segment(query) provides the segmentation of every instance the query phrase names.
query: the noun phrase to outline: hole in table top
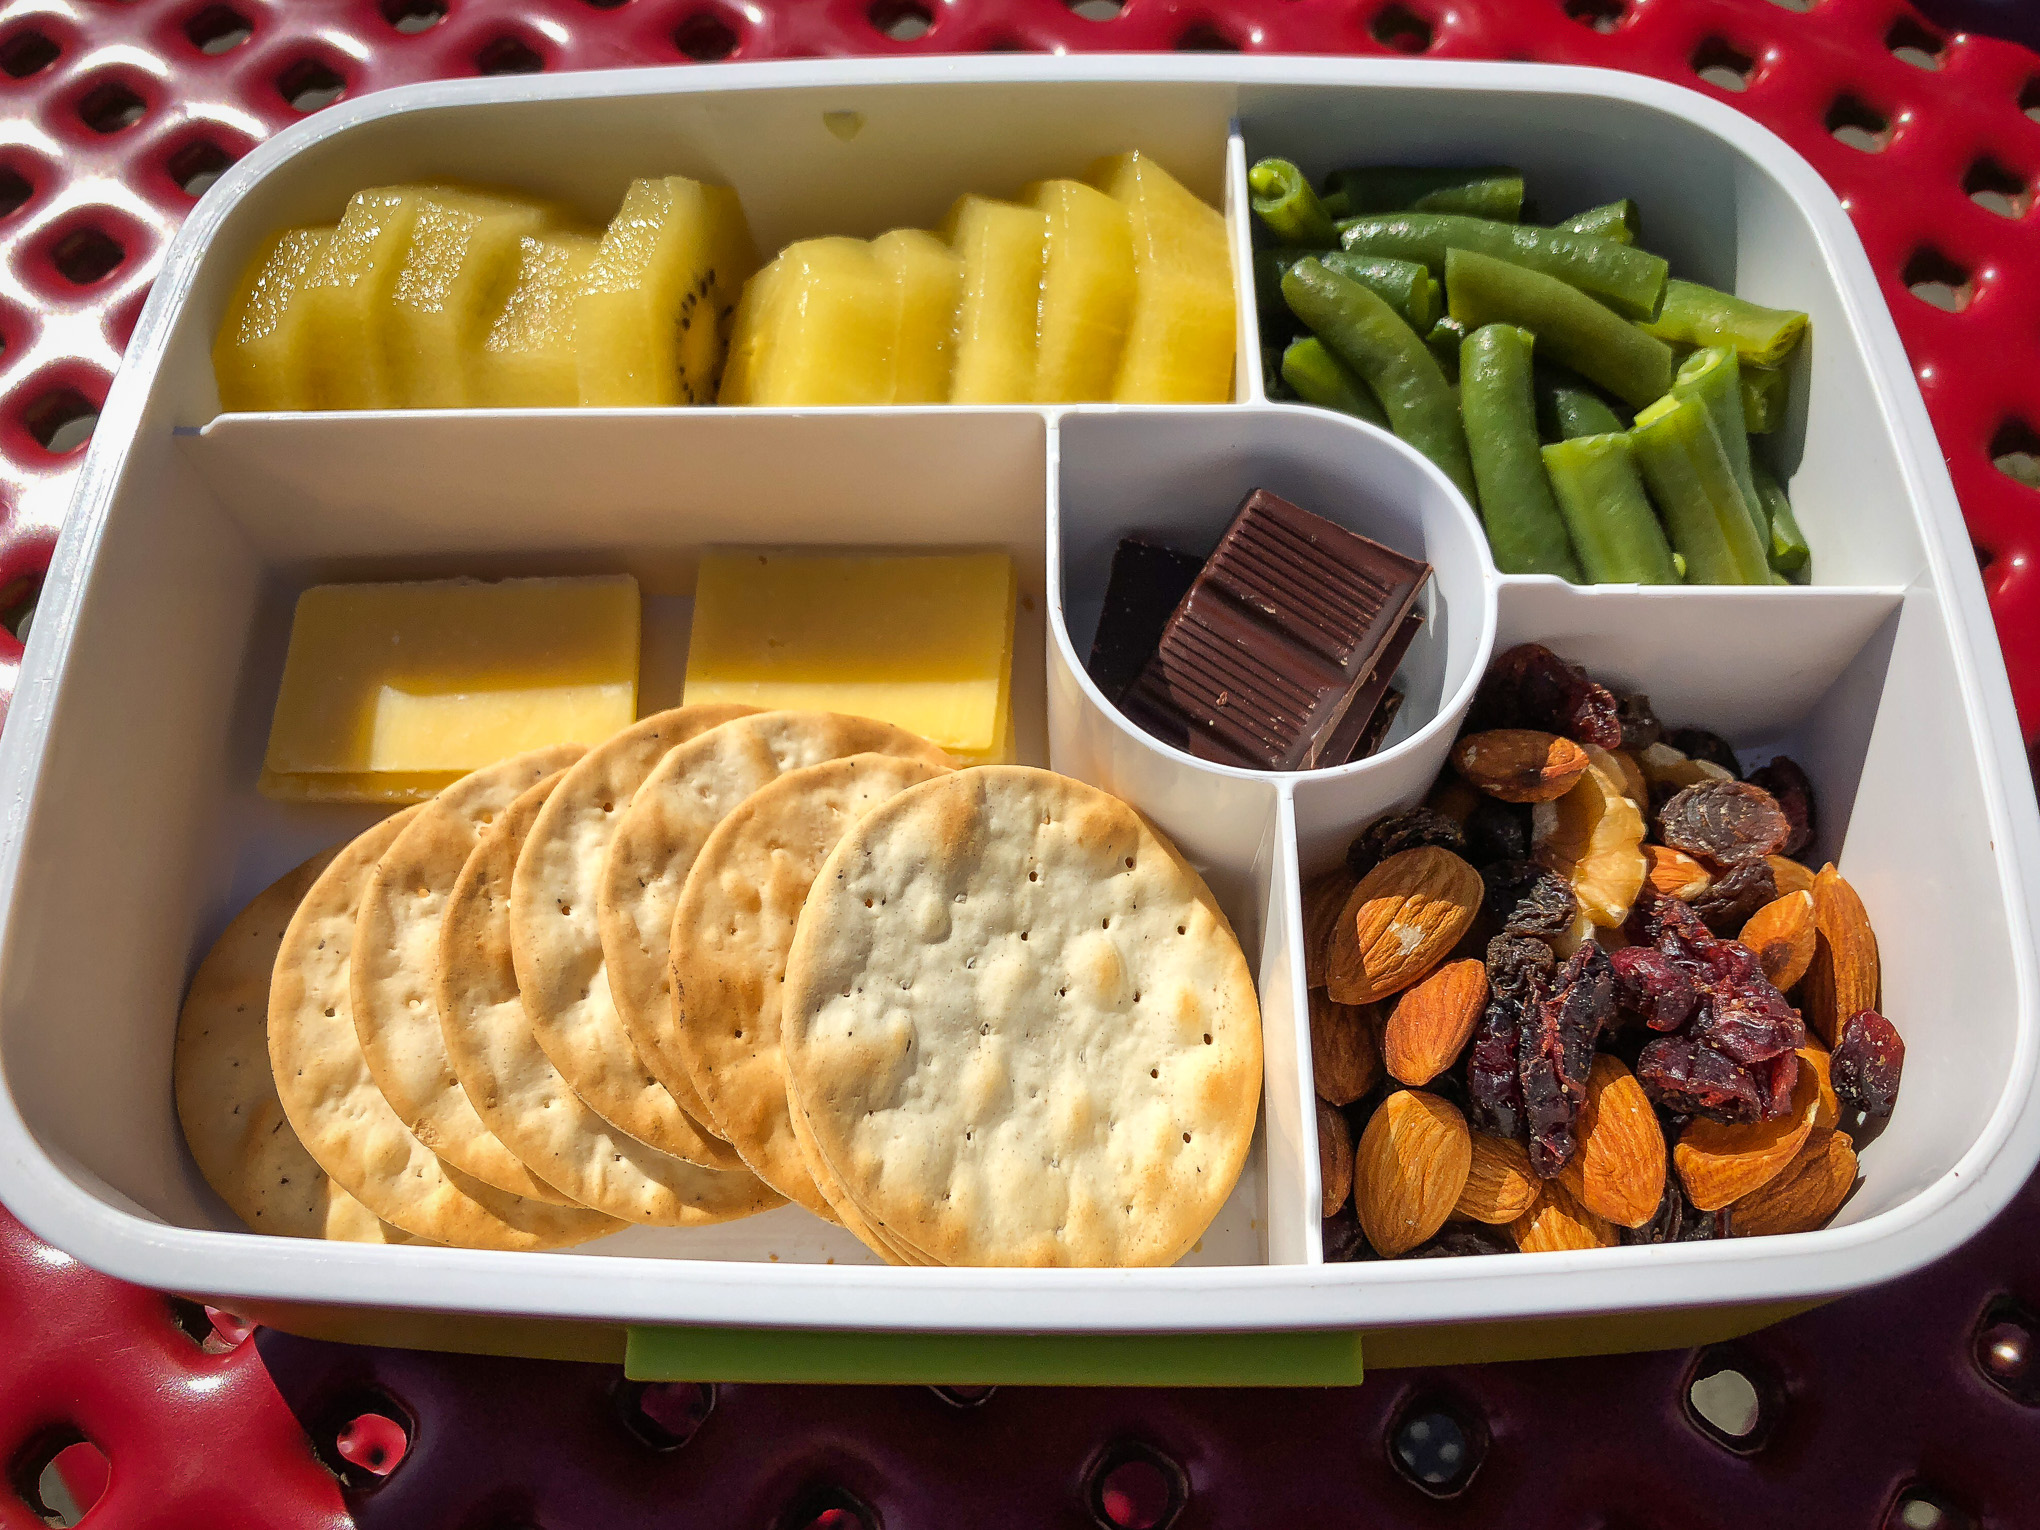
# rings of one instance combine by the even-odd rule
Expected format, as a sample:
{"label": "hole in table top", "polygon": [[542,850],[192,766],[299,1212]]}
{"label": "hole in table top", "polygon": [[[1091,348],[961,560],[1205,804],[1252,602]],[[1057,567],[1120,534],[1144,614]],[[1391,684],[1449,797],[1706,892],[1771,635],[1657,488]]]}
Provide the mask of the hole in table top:
{"label": "hole in table top", "polygon": [[1914,1482],[1902,1488],[1896,1496],[1883,1522],[1884,1530],[1977,1530],[1978,1521],[1939,1490]]}
{"label": "hole in table top", "polygon": [[1602,34],[1612,33],[1621,25],[1627,14],[1627,7],[1623,0],[1566,0],[1562,10],[1569,18]]}
{"label": "hole in table top", "polygon": [[315,1455],[340,1481],[343,1489],[355,1495],[373,1490],[399,1468],[406,1457],[416,1428],[410,1414],[378,1387],[369,1386],[342,1393],[322,1408],[308,1431]]}
{"label": "hole in table top", "polygon": [[312,113],[341,98],[346,91],[346,81],[330,66],[317,58],[304,58],[291,65],[278,77],[277,88],[285,100],[300,113]]}
{"label": "hole in table top", "polygon": [[2040,1406],[2040,1315],[2010,1297],[1999,1297],[1987,1305],[1977,1325],[1971,1346],[1974,1363],[1989,1382],[2020,1403]]}
{"label": "hole in table top", "polygon": [[80,99],[77,110],[81,120],[94,131],[101,134],[111,134],[136,124],[146,113],[146,104],[135,91],[121,81],[108,81],[97,86]]}
{"label": "hole in table top", "polygon": [[1830,107],[1824,120],[1827,131],[1838,140],[1865,153],[1879,153],[1890,140],[1891,123],[1882,113],[1852,94],[1844,93]]}
{"label": "hole in table top", "polygon": [[591,8],[603,11],[613,10],[621,8],[629,0],[583,0]]}
{"label": "hole in table top", "polygon": [[2004,421],[1994,433],[1988,449],[1994,465],[2001,473],[2030,488],[2040,489],[2040,432],[2020,418],[2013,417]]}
{"label": "hole in table top", "polygon": [[445,20],[448,13],[446,0],[383,0],[380,9],[386,22],[400,34],[414,35],[428,30]]}
{"label": "hole in table top", "polygon": [[1145,1444],[1129,1443],[1112,1448],[1098,1459],[1091,1470],[1087,1497],[1095,1522],[1105,1530],[1163,1530],[1180,1516],[1189,1496],[1188,1481],[1177,1463]]}
{"label": "hole in table top", "polygon": [[1089,21],[1103,22],[1115,19],[1124,9],[1125,0],[1065,0],[1065,4],[1072,14]]}
{"label": "hole in table top", "polygon": [[127,251],[118,241],[102,230],[88,225],[74,230],[62,237],[51,249],[51,261],[61,276],[75,285],[88,286],[101,280],[118,268],[126,258]]}
{"label": "hole in table top", "polygon": [[1210,22],[1203,22],[1190,27],[1178,37],[1173,46],[1176,51],[1241,52],[1241,45]]}
{"label": "hole in table top", "polygon": [[680,22],[673,32],[674,45],[683,56],[701,62],[712,62],[727,59],[735,53],[739,43],[738,34],[725,18],[713,11],[703,10],[690,15]]}
{"label": "hole in table top", "polygon": [[19,30],[0,42],[0,71],[16,79],[28,77],[47,67],[60,56],[60,46],[46,35],[30,27]]}
{"label": "hole in table top", "polygon": [[622,1423],[637,1438],[655,1451],[665,1452],[677,1449],[692,1439],[713,1411],[717,1397],[713,1384],[685,1382],[638,1382],[625,1380],[614,1389],[613,1397]]}
{"label": "hole in table top", "polygon": [[1421,1394],[1410,1399],[1398,1411],[1389,1425],[1388,1438],[1391,1463],[1403,1478],[1429,1497],[1444,1499],[1455,1497],[1467,1489],[1483,1460],[1489,1443],[1489,1429],[1479,1412],[1441,1394]]}
{"label": "hole in table top", "polygon": [[111,1471],[106,1455],[79,1430],[67,1427],[46,1433],[20,1455],[11,1474],[13,1489],[28,1509],[45,1524],[66,1530],[79,1524],[103,1494]]}
{"label": "hole in table top", "polygon": [[803,1492],[774,1523],[774,1530],[880,1530],[880,1519],[871,1509],[845,1490],[833,1487],[820,1487]]}
{"label": "hole in table top", "polygon": [[913,41],[923,36],[933,28],[934,18],[931,12],[916,0],[875,0],[867,11],[867,17],[873,28],[894,41]]}
{"label": "hole in table top", "polygon": [[1741,92],[1747,89],[1756,67],[1754,59],[1721,37],[1709,37],[1702,42],[1691,57],[1690,64],[1695,74],[1706,83],[1730,92]]}
{"label": "hole in table top", "polygon": [[1370,32],[1376,41],[1397,52],[1414,55],[1428,51],[1434,40],[1434,29],[1427,19],[1401,4],[1389,5],[1376,14],[1370,25]]}
{"label": "hole in table top", "polygon": [[1769,1375],[1743,1354],[1731,1348],[1717,1346],[1700,1352],[1684,1386],[1684,1404],[1689,1423],[1730,1452],[1746,1455],[1760,1451],[1773,1433],[1782,1410],[1782,1394]]}
{"label": "hole in table top", "polygon": [[2030,118],[2040,122],[2040,75],[2028,80],[2021,90],[2017,102],[2019,109]]}
{"label": "hole in table top", "polygon": [[186,194],[195,198],[202,195],[233,162],[233,156],[215,142],[198,138],[178,148],[165,160],[165,167],[171,178]]}
{"label": "hole in table top", "polygon": [[11,167],[0,166],[0,218],[5,218],[21,208],[33,194],[34,188],[27,178]]}
{"label": "hole in table top", "polygon": [[81,448],[90,437],[98,416],[98,407],[74,389],[66,387],[52,390],[31,402],[23,414],[24,422],[32,438],[47,451],[57,456]]}
{"label": "hole in table top", "polygon": [[970,1386],[930,1385],[929,1390],[951,1407],[962,1409],[973,1409],[983,1406],[997,1391],[997,1386]]}
{"label": "hole in table top", "polygon": [[1973,162],[1963,177],[1962,188],[1972,201],[2001,216],[2009,218],[2020,218],[2032,207],[2032,187],[2020,176],[1986,153]]}
{"label": "hole in table top", "polygon": [[17,581],[5,591],[0,591],[0,625],[15,637],[17,642],[25,643],[28,639],[42,590],[42,576],[35,576]]}
{"label": "hole in table top", "polygon": [[487,43],[475,56],[476,69],[483,75],[524,74],[542,72],[545,67],[544,60],[538,52],[522,39],[504,34]]}
{"label": "hole in table top", "polygon": [[1813,10],[1819,0],[1770,0],[1774,5],[1792,12],[1803,14]]}
{"label": "hole in table top", "polygon": [[1911,16],[1900,16],[1885,35],[1885,47],[1897,58],[1917,68],[1930,71],[1939,69],[1946,46],[1945,41]]}
{"label": "hole in table top", "polygon": [[198,12],[185,23],[184,32],[189,41],[205,55],[222,55],[252,38],[252,24],[242,15],[226,5],[212,5]]}
{"label": "hole in table top", "polygon": [[1976,296],[1972,274],[1944,254],[1930,247],[1922,247],[1909,258],[1900,276],[1911,294],[1932,306],[1948,312],[1962,312]]}

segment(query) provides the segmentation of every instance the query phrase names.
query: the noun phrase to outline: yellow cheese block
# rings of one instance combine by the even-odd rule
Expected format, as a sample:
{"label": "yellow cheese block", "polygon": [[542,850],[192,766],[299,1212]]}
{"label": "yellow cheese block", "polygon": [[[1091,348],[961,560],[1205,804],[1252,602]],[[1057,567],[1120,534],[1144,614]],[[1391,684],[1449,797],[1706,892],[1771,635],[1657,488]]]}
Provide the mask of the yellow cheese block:
{"label": "yellow cheese block", "polygon": [[1100,160],[1092,168],[1088,179],[1128,209],[1137,285],[1113,399],[1122,402],[1223,402],[1230,398],[1236,340],[1233,278],[1226,228],[1220,213],[1191,194],[1148,156],[1135,152]]}
{"label": "yellow cheese block", "polygon": [[307,334],[306,306],[297,300],[309,273],[325,258],[335,232],[331,226],[289,228],[268,241],[249,263],[214,342],[213,357],[222,410],[231,411],[302,410],[319,407],[311,394],[306,367]]}
{"label": "yellow cheese block", "polygon": [[322,260],[308,274],[298,301],[305,305],[308,330],[306,356],[311,391],[322,407],[336,409],[392,408],[399,402],[390,374],[386,344],[391,294],[406,253],[419,208],[428,194],[449,188],[421,185],[401,185],[366,189],[351,198]]}
{"label": "yellow cheese block", "polygon": [[475,361],[474,403],[486,407],[570,407],[579,403],[574,317],[575,303],[599,242],[595,235],[569,229],[553,229],[520,238],[514,274],[501,306],[490,321]]}
{"label": "yellow cheese block", "polygon": [[893,390],[892,351],[895,327],[892,282],[866,242],[842,237],[826,237],[791,244],[772,262],[778,273],[764,282],[754,322],[761,333],[748,358],[748,402],[758,406],[879,405],[891,402]]}
{"label": "yellow cheese block", "polygon": [[398,404],[409,407],[464,407],[473,401],[473,377],[479,369],[478,353],[489,322],[517,269],[520,240],[558,220],[554,209],[536,199],[512,194],[461,190],[430,194],[421,200],[392,291],[386,338],[391,389]]}
{"label": "yellow cheese block", "polygon": [[1109,400],[1112,396],[1136,290],[1136,280],[1130,220],[1121,203],[1082,182],[1064,179],[1030,186],[1025,198],[1046,215],[1046,249],[1040,304],[1038,362],[1034,397],[1044,403]]}
{"label": "yellow cheese block", "polygon": [[952,247],[963,260],[951,402],[959,403],[1026,403],[1034,398],[1038,316],[1047,218],[1037,209],[968,194],[955,203],[944,225]]}
{"label": "yellow cheese block", "polygon": [[914,229],[893,230],[872,241],[873,256],[890,277],[893,305],[893,403],[945,403],[949,397],[962,266],[960,258],[931,233]]}
{"label": "yellow cheese block", "polygon": [[598,743],[635,719],[641,606],[636,582],[628,576],[315,586],[298,600],[264,766],[263,789],[273,795],[321,800],[408,800],[436,775],[450,778],[515,753],[559,742]]}
{"label": "yellow cheese block", "polygon": [[932,555],[815,556],[784,552],[730,552],[703,557],[695,600],[685,685],[686,703],[740,702],[766,709],[825,710],[877,718],[916,732],[958,755],[986,758],[1011,746],[1010,685],[1017,586],[1011,560],[1004,552]]}

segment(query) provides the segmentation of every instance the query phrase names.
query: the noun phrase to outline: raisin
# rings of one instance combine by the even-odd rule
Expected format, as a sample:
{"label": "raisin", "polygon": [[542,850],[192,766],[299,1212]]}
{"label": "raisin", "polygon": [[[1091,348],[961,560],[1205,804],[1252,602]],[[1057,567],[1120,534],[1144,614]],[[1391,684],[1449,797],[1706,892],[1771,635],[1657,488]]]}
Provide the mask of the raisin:
{"label": "raisin", "polygon": [[1758,1121],[1764,1102],[1762,1089],[1753,1074],[1711,1047],[1689,1035],[1677,1034],[1652,1040],[1640,1053],[1636,1074],[1650,1100],[1664,1108],[1681,1115],[1700,1116],[1737,1125]]}
{"label": "raisin", "polygon": [[1655,1245],[1679,1241],[1684,1218],[1685,1198],[1675,1175],[1667,1175],[1659,1207],[1649,1221],[1636,1228],[1617,1228],[1621,1243],[1628,1246]]}
{"label": "raisin", "polygon": [[1469,724],[1471,732],[1494,728],[1529,728],[1555,733],[1608,750],[1621,747],[1622,733],[1615,696],[1580,669],[1540,644],[1530,643],[1513,648],[1494,660],[1475,697]]}
{"label": "raisin", "polygon": [[1721,737],[1707,730],[1696,728],[1681,728],[1667,731],[1663,736],[1663,742],[1689,757],[1707,761],[1720,767],[1738,779],[1742,778],[1742,770],[1733,748]]}
{"label": "raisin", "polygon": [[1664,844],[1702,859],[1720,869],[1775,853],[1790,834],[1790,824],[1774,800],[1762,788],[1739,782],[1714,781],[1683,788],[1666,801],[1659,814],[1659,835]]}
{"label": "raisin", "polygon": [[1683,1242],[1727,1239],[1732,1236],[1732,1208],[1726,1207],[1712,1213],[1702,1212],[1686,1201],[1683,1210],[1682,1225],[1675,1241]]}
{"label": "raisin", "polygon": [[1871,1117],[1887,1117],[1894,1108],[1904,1061],[1904,1044],[1893,1024],[1875,1010],[1858,1011],[1845,1022],[1831,1060],[1831,1081],[1839,1100]]}
{"label": "raisin", "polygon": [[1485,960],[1491,991],[1527,999],[1532,987],[1540,989],[1549,981],[1556,967],[1556,960],[1550,946],[1542,941],[1521,935],[1501,935],[1489,941]]}
{"label": "raisin", "polygon": [[1693,910],[1717,937],[1732,939],[1756,912],[1778,896],[1775,874],[1766,860],[1758,859],[1737,865],[1715,880],[1707,890],[1691,900]]}
{"label": "raisin", "polygon": [[1381,818],[1369,825],[1351,842],[1346,853],[1346,865],[1353,878],[1362,878],[1382,861],[1405,850],[1431,846],[1441,847],[1461,856],[1466,852],[1466,841],[1459,824],[1452,819],[1426,807],[1418,807]]}
{"label": "raisin", "polygon": [[1597,943],[1590,939],[1579,946],[1553,980],[1551,993],[1537,1008],[1520,1034],[1518,1053],[1524,1111],[1529,1131],[1529,1154],[1533,1168],[1542,1178],[1554,1178],[1571,1158],[1577,1144],[1573,1129],[1580,1104],[1585,1100],[1587,1076],[1600,1032],[1614,1014],[1614,987],[1610,962]]}
{"label": "raisin", "polygon": [[1476,1124],[1498,1136],[1519,1137],[1524,1117],[1518,1054],[1522,1030],[1543,1000],[1545,984],[1556,964],[1551,949],[1543,942],[1530,937],[1503,935],[1489,942],[1486,962],[1491,994],[1467,1053],[1466,1076],[1469,1111]]}
{"label": "raisin", "polygon": [[1513,1242],[1502,1229],[1471,1223],[1450,1223],[1431,1239],[1404,1256],[1411,1259],[1479,1256],[1517,1252]]}
{"label": "raisin", "polygon": [[1776,756],[1766,765],[1750,773],[1747,781],[1771,794],[1788,821],[1790,832],[1777,853],[1788,857],[1798,855],[1810,845],[1817,830],[1817,819],[1812,784],[1802,768],[1788,756]]}
{"label": "raisin", "polygon": [[1660,741],[1663,735],[1662,725],[1651,706],[1648,695],[1640,692],[1618,693],[1617,704],[1618,720],[1621,731],[1621,747],[1626,750],[1640,750]]}
{"label": "raisin", "polygon": [[1466,819],[1464,829],[1467,858],[1477,865],[1506,860],[1523,860],[1529,858],[1532,838],[1532,815],[1528,805],[1507,803],[1484,795]]}
{"label": "raisin", "polygon": [[1690,1016],[1699,998],[1693,984],[1666,956],[1651,946],[1635,945],[1613,952],[1610,959],[1614,975],[1616,999],[1619,1009],[1642,1020],[1650,1029],[1662,1032],[1676,1031]]}
{"label": "raisin", "polygon": [[1552,937],[1570,928],[1579,907],[1569,883],[1552,871],[1528,860],[1505,860],[1485,867],[1480,873],[1486,890],[1483,908],[1503,933]]}
{"label": "raisin", "polygon": [[1657,946],[1669,939],[1711,938],[1699,918],[1684,901],[1659,893],[1647,880],[1641,888],[1624,927],[1625,935],[1632,945]]}
{"label": "raisin", "polygon": [[1323,1256],[1326,1263],[1369,1261],[1379,1258],[1366,1239],[1353,1206],[1350,1201],[1331,1217],[1323,1219],[1321,1231]]}

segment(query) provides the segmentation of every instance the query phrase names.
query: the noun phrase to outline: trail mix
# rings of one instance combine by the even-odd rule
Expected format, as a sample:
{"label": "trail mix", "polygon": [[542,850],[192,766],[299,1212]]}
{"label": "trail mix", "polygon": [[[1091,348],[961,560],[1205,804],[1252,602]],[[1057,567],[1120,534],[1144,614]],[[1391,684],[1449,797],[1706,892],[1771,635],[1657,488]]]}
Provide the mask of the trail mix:
{"label": "trail mix", "polygon": [[1643,694],[1614,692],[1544,646],[1526,643],[1495,660],[1428,803],[1365,825],[1339,867],[1306,886],[1305,910],[1327,1261],[1586,1248],[1808,1231],[1829,1222],[1856,1183],[1856,1143],[1879,1128],[1895,1106],[1905,1046],[1880,1004],[1877,942],[1861,900],[1832,864],[1809,865],[1819,819],[1808,775],[1784,755],[1746,772],[1726,740],[1699,728],[1666,729]]}

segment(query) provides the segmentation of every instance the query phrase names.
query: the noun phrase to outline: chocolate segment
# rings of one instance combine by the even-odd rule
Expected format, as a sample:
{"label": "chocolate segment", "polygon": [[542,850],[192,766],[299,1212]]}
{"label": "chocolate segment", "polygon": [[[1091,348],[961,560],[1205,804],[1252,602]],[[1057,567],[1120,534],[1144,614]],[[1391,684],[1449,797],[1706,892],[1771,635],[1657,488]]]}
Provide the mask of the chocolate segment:
{"label": "chocolate segment", "polygon": [[1088,672],[1107,698],[1117,704],[1156,652],[1170,616],[1194,582],[1203,563],[1198,557],[1133,537],[1121,539],[1113,556],[1103,609],[1087,665]]}
{"label": "chocolate segment", "polygon": [[[1155,735],[1199,757],[1250,769],[1307,769],[1345,761],[1328,748],[1335,732],[1353,749],[1393,672],[1392,666],[1371,689],[1383,651],[1407,622],[1431,567],[1302,509],[1263,489],[1249,495],[1162,634],[1158,648],[1120,704],[1127,716]],[[1342,728],[1358,702],[1369,708]]]}
{"label": "chocolate segment", "polygon": [[1348,763],[1372,755],[1380,746],[1404,696],[1390,687],[1394,676],[1424,619],[1421,613],[1413,610],[1374,658],[1369,673],[1338,725],[1332,730],[1318,756],[1321,765]]}

